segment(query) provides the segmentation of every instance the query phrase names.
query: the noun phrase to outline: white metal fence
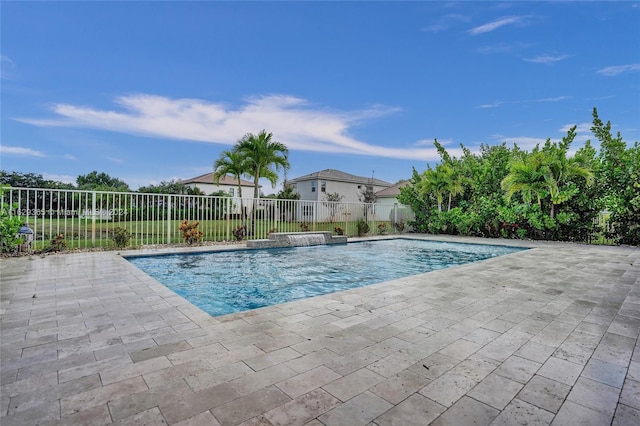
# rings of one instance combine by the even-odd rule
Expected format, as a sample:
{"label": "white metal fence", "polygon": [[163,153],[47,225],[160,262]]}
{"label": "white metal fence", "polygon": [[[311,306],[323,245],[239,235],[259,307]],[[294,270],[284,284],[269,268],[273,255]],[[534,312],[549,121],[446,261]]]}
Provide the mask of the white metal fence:
{"label": "white metal fence", "polygon": [[183,239],[179,226],[184,220],[199,222],[198,228],[203,234],[202,241],[233,241],[244,226],[244,238],[251,239],[267,238],[269,232],[327,231],[353,236],[362,232],[363,222],[368,226],[368,234],[391,233],[400,232],[404,224],[413,218],[410,208],[397,204],[393,205],[292,200],[260,199],[213,196],[138,193],[29,188],[8,188],[2,196],[2,204],[10,209],[11,215],[19,216],[34,232],[34,243],[36,248],[45,248],[52,238],[62,235],[69,248],[109,247],[114,245],[113,237],[115,228],[125,228],[130,235],[129,246],[182,243]]}

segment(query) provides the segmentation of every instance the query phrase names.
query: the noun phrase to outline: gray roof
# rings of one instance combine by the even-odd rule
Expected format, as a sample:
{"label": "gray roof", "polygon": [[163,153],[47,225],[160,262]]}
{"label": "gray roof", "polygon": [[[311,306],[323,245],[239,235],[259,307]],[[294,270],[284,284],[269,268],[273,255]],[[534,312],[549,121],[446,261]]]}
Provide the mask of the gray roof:
{"label": "gray roof", "polygon": [[385,198],[392,198],[397,197],[400,193],[400,188],[401,188],[410,184],[411,181],[405,180],[399,182],[392,186],[379,191],[375,192],[376,197]]}
{"label": "gray roof", "polygon": [[[192,183],[211,184],[215,184],[213,178],[213,172],[205,174],[190,179],[182,180],[182,183],[187,184]],[[219,184],[223,185],[238,186],[238,180],[230,176],[226,175],[222,177],[221,176]],[[241,179],[240,182],[242,186],[252,187],[255,185],[251,182]]]}
{"label": "gray roof", "polygon": [[344,182],[387,187],[392,186],[391,183],[374,178],[357,176],[333,169],[327,169],[316,172],[293,179],[288,182],[293,183],[314,180],[324,180]]}

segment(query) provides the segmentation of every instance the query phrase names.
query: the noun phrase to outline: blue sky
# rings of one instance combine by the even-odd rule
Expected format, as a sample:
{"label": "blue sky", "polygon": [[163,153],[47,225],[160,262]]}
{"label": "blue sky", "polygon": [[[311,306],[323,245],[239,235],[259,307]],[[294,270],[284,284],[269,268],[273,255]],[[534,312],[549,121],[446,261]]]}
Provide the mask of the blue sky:
{"label": "blue sky", "polygon": [[[597,107],[602,119],[611,121],[629,144],[640,139],[640,2],[53,2],[1,2],[1,166],[3,170],[40,173],[51,180],[74,181],[77,176],[97,169],[124,180],[133,188],[175,178],[189,178],[211,171],[215,159],[245,134],[265,129],[290,148],[290,179],[328,168],[393,182],[410,177],[412,166],[421,171],[439,159],[432,144],[435,137],[456,156],[461,143],[475,151],[480,144],[516,143],[527,150],[547,139],[559,140],[572,125],[578,125],[577,149],[590,137],[591,108]],[[264,193],[273,193],[269,184],[263,185]]]}

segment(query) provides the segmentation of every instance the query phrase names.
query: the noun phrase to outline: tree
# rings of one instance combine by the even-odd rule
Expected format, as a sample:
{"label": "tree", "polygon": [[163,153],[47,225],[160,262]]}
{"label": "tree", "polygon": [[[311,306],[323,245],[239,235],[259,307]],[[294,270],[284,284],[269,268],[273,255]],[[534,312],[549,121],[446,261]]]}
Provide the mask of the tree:
{"label": "tree", "polygon": [[78,189],[84,190],[107,191],[127,192],[131,190],[128,185],[123,180],[110,176],[104,172],[98,173],[97,171],[93,171],[85,175],[81,175],[77,177],[76,181]]}
{"label": "tree", "polygon": [[[259,194],[259,179],[266,178],[274,188],[278,180],[278,176],[277,171],[281,169],[288,170],[290,166],[288,159],[288,148],[280,142],[272,140],[273,134],[262,130],[257,136],[248,132],[237,144],[235,149],[244,158],[243,163],[246,167],[245,174],[253,178],[254,182],[254,203],[253,214],[255,215]],[[255,231],[255,219],[252,222],[252,231]]]}
{"label": "tree", "polygon": [[185,184],[179,180],[171,180],[169,181],[162,181],[156,185],[143,186],[138,188],[138,192],[143,193],[149,193],[172,194],[189,194],[190,187]]}
{"label": "tree", "polygon": [[330,222],[334,222],[337,215],[340,207],[339,203],[345,197],[343,196],[336,192],[337,193],[325,193],[324,196],[325,199],[323,203],[329,210]]}
{"label": "tree", "polygon": [[9,172],[2,170],[0,173],[0,184],[12,187],[35,188],[58,189],[74,189],[74,185],[69,183],[65,183],[53,180],[46,179],[40,174],[31,173]]}
{"label": "tree", "polygon": [[441,212],[445,192],[447,192],[450,185],[451,168],[443,164],[438,164],[435,169],[429,168],[423,172],[422,178],[419,184],[419,190],[426,198],[430,193],[434,195],[437,201],[437,207],[439,212]]}
{"label": "tree", "polygon": [[214,171],[213,175],[214,183],[219,184],[222,177],[229,175],[233,176],[237,183],[238,195],[240,202],[240,208],[244,226],[246,227],[246,213],[243,205],[242,190],[241,177],[249,172],[249,164],[246,160],[244,154],[239,151],[237,147],[232,150],[227,150],[223,151],[213,165]]}

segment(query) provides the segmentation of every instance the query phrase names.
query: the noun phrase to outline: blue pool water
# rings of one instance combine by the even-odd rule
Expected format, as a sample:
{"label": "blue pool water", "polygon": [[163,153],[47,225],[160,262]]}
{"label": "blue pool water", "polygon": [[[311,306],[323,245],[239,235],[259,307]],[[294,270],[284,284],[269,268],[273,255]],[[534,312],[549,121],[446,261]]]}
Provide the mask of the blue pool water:
{"label": "blue pool water", "polygon": [[363,286],[512,253],[524,249],[512,247],[438,242],[409,239],[393,239],[350,243],[346,244],[272,249],[236,250],[196,254],[182,254],[128,258],[130,262],[192,303],[214,316],[243,311],[304,298]]}

